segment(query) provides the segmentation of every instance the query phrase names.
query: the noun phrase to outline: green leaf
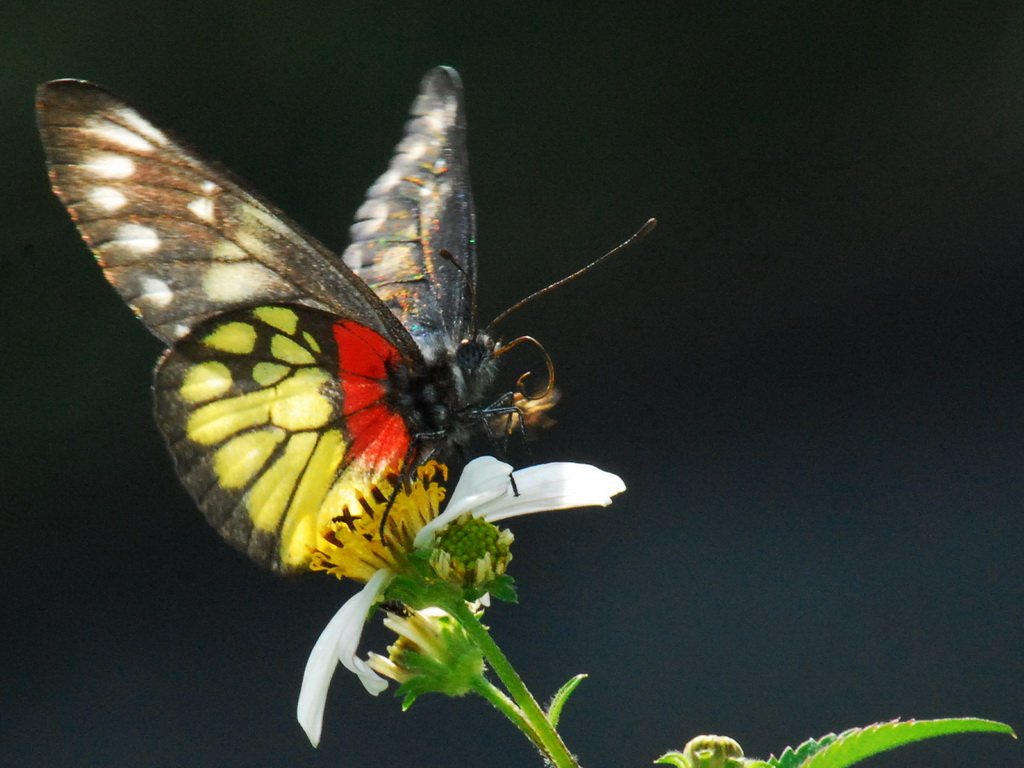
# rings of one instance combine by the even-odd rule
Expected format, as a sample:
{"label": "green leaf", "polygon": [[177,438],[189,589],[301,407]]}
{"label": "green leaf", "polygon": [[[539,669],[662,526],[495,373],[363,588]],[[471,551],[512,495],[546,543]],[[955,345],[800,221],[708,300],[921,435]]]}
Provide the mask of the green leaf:
{"label": "green leaf", "polygon": [[547,717],[553,728],[557,728],[562,709],[569,697],[575,690],[578,686],[588,675],[584,674],[578,674],[565,683],[555,694],[547,710]]}
{"label": "green leaf", "polygon": [[493,598],[506,602],[513,603],[518,603],[517,595],[513,579],[507,573],[499,576],[487,585],[487,590]]}
{"label": "green leaf", "polygon": [[787,747],[778,758],[772,757],[767,762],[775,768],[795,768],[805,762],[812,756],[825,747],[834,742],[838,738],[836,734],[829,734],[818,739],[809,739],[801,744],[795,749]]}
{"label": "green leaf", "polygon": [[863,728],[853,728],[838,735],[830,734],[816,740],[810,740],[800,745],[796,750],[787,749],[779,759],[772,758],[768,763],[779,768],[844,768],[873,755],[908,743],[937,736],[970,732],[995,732],[1008,734],[1016,738],[1013,730],[1007,725],[993,721],[969,718],[946,718],[934,720],[917,721],[913,720],[879,723]]}
{"label": "green leaf", "polygon": [[656,764],[665,764],[675,766],[675,768],[690,768],[686,759],[682,752],[676,751],[672,751],[665,754],[653,761]]}
{"label": "green leaf", "polygon": [[403,685],[397,690],[396,695],[403,696],[402,709],[403,712],[407,711],[412,705],[416,699],[422,692],[409,688],[407,688]]}

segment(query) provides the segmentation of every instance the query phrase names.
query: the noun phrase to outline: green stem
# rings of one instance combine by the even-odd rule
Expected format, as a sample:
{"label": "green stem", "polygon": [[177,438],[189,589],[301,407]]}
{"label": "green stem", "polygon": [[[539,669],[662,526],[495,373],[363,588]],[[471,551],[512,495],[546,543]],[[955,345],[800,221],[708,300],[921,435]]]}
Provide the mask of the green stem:
{"label": "green stem", "polygon": [[522,712],[510,698],[481,675],[474,686],[474,690],[482,696],[511,721],[544,753],[545,748],[539,736],[524,716]]}
{"label": "green stem", "polygon": [[445,607],[459,622],[481,650],[493,670],[505,686],[517,706],[530,730],[526,730],[515,718],[510,718],[542,751],[557,768],[579,768],[578,764],[536,700],[531,694],[506,657],[465,602],[460,600]]}

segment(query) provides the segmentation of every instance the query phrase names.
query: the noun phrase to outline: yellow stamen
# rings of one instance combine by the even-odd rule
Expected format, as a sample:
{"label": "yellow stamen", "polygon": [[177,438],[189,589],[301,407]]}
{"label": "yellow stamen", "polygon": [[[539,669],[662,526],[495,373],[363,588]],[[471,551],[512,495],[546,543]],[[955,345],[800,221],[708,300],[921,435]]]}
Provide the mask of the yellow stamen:
{"label": "yellow stamen", "polygon": [[[310,565],[310,569],[326,571],[338,577],[366,581],[381,568],[400,571],[407,556],[412,552],[415,536],[424,525],[438,515],[446,490],[443,484],[447,479],[447,467],[435,461],[430,461],[417,469],[416,475],[406,488],[398,485],[398,472],[393,472],[370,479],[364,484],[346,482],[344,487],[332,490],[327,501],[335,507],[326,529],[322,529]],[[380,522],[387,510],[386,529],[382,532]]]}

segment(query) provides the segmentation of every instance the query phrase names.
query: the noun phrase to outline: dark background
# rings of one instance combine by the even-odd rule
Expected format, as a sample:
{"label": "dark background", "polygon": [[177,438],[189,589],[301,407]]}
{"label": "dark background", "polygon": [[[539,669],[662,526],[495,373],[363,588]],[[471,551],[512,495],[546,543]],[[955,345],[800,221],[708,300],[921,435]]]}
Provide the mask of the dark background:
{"label": "dark background", "polygon": [[[242,766],[541,765],[523,738],[479,700],[422,699],[406,714],[388,693],[374,700],[348,675],[335,680],[320,749],[310,748],[292,713],[309,647],[354,586],[319,577],[287,581],[259,571],[210,532],[177,482],[150,414],[149,375],[160,348],[110,290],[48,187],[31,111],[34,85],[61,76],[106,83],[241,175],[333,247],[343,249],[352,213],[389,158],[422,73],[438,63],[456,65],[465,80],[481,248],[481,315],[486,317],[601,254],[653,215],[662,223],[645,243],[511,318],[502,332],[537,335],[554,358],[565,397],[534,459],[587,461],[622,474],[630,490],[608,510],[568,512],[512,521],[521,604],[488,613],[495,636],[541,697],[577,671],[591,673],[563,717],[564,736],[586,766],[642,765],[699,733],[728,733],[759,757],[808,737],[888,718],[976,715],[1024,726],[1024,521],[1024,11],[986,3],[507,3],[13,3],[0,10],[0,245],[3,328],[0,625],[0,764],[7,766]],[[977,734],[917,745],[874,759],[875,766],[1021,765],[1020,745],[1006,738]],[[507,367],[509,377],[538,361],[526,353]],[[365,647],[384,648],[381,631]]]}

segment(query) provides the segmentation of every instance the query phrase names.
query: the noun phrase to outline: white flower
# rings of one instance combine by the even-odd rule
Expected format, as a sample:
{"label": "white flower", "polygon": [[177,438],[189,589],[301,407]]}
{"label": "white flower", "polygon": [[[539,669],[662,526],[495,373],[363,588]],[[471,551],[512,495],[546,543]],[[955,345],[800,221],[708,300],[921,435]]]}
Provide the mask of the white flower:
{"label": "white flower", "polygon": [[[513,474],[511,466],[492,457],[480,457],[470,462],[465,468],[444,512],[423,526],[415,537],[415,549],[431,548],[435,533],[467,512],[488,522],[541,511],[587,506],[608,506],[612,497],[626,489],[620,477],[589,465],[570,463],[548,463],[514,472],[515,487],[510,479]],[[314,747],[319,743],[326,698],[331,679],[338,663],[357,675],[370,693],[376,695],[387,687],[387,682],[373,671],[364,660],[357,657],[358,646],[368,614],[395,576],[391,571],[383,567],[371,577],[364,588],[345,603],[325,628],[310,654],[305,670],[297,708],[297,718]]]}
{"label": "white flower", "polygon": [[358,593],[344,603],[322,632],[309,657],[305,669],[297,706],[297,719],[314,747],[319,744],[327,692],[338,662],[357,675],[370,693],[376,696],[387,687],[387,682],[370,669],[367,663],[356,656],[363,629],[370,610],[394,576],[390,571],[381,568]]}
{"label": "white flower", "polygon": [[611,497],[625,490],[625,485],[619,477],[590,465],[565,462],[542,464],[513,472],[511,466],[486,455],[473,460],[465,468],[458,484],[454,490],[443,513],[425,525],[416,536],[414,544],[418,549],[429,546],[436,532],[466,512],[491,523],[511,517],[538,512],[586,506],[608,506],[611,502]]}

